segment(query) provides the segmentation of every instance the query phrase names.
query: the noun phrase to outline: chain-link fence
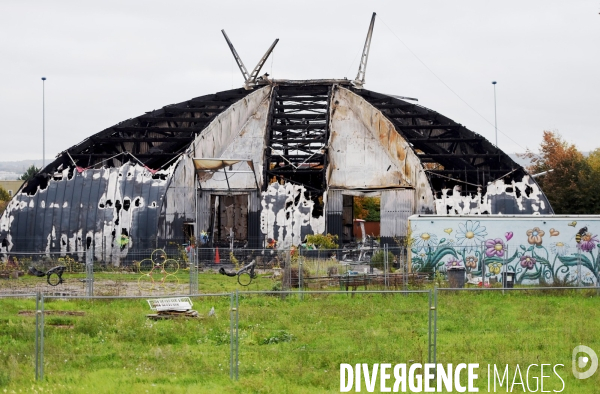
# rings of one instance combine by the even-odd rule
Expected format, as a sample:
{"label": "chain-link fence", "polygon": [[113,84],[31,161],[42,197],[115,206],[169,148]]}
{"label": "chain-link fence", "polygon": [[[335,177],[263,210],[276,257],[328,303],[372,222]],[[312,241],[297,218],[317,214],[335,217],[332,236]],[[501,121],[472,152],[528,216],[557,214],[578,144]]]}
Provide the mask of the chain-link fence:
{"label": "chain-link fence", "polygon": [[[404,363],[408,365],[431,363],[447,368],[449,364],[479,363],[477,386],[482,391],[488,390],[488,381],[504,392],[516,382],[523,382],[533,392],[544,374],[544,390],[560,390],[563,385],[571,392],[593,392],[600,384],[600,373],[585,380],[576,379],[572,371],[586,367],[572,351],[581,344],[600,351],[600,340],[596,334],[600,328],[600,288],[547,287],[474,288],[438,288],[420,291],[369,290],[345,291],[249,291],[191,296],[193,311],[165,314],[154,313],[146,297],[78,297],[25,294],[0,297],[0,388],[37,379],[48,382],[71,382],[88,391],[122,391],[106,378],[115,377],[115,385],[158,384],[178,385],[190,380],[204,382],[217,390],[239,379],[245,385],[264,383],[284,387],[289,384],[318,391],[337,391],[340,380],[340,364]],[[461,384],[466,385],[466,375],[462,375]]]}
{"label": "chain-link fence", "polygon": [[537,287],[555,286],[562,287],[586,287],[598,285],[600,258],[594,255],[594,251],[567,245],[558,241],[547,247],[539,245],[511,245],[501,239],[493,239],[477,245],[463,246],[451,244],[433,247],[422,244],[413,246],[409,252],[410,266],[411,272],[425,274],[439,287],[463,287],[467,286],[512,288],[516,286]]}
{"label": "chain-link fence", "polygon": [[[121,255],[112,255],[105,259],[94,251],[71,253],[1,253],[0,258],[0,294],[42,293],[59,296],[162,296],[178,294],[196,294],[204,292],[233,291],[235,287],[211,286],[217,281],[211,276],[202,275],[219,273],[237,278],[231,281],[223,278],[224,283],[234,284],[238,290],[296,290],[304,292],[320,290],[417,290],[435,286],[456,288],[471,287],[500,288],[548,286],[575,287],[597,286],[600,259],[592,249],[572,247],[556,242],[547,247],[514,245],[500,239],[467,246],[453,244],[442,238],[434,246],[424,243],[416,243],[407,248],[373,243],[349,245],[342,249],[326,249],[305,245],[299,248],[231,249],[170,245],[157,249],[123,251]],[[253,286],[248,285],[255,279]]]}
{"label": "chain-link fence", "polygon": [[[536,391],[577,392],[596,392],[600,384],[600,373],[587,380],[575,379],[574,370],[589,369],[592,360],[587,360],[588,354],[580,365],[580,358],[575,356],[574,349],[580,344],[600,351],[600,339],[596,333],[599,328],[600,306],[599,288],[588,288],[534,287],[536,288],[488,289],[436,289],[436,349],[436,361],[443,366],[475,363],[479,364],[477,386],[481,391],[488,392]],[[467,379],[465,373],[461,379],[462,386],[466,386]]]}

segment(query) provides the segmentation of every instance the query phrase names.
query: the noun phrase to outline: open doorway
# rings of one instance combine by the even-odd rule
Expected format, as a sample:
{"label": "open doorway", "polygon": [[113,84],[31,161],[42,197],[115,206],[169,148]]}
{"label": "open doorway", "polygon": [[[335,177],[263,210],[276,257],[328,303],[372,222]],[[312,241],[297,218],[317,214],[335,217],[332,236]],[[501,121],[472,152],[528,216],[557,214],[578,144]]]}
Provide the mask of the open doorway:
{"label": "open doorway", "polygon": [[239,194],[235,195],[211,195],[211,223],[210,230],[213,246],[220,247],[234,248],[245,247],[248,239],[248,194]]}
{"label": "open doorway", "polygon": [[[378,238],[380,235],[381,209],[381,198],[378,194],[377,196],[353,196],[353,210],[352,223],[354,240],[358,241],[363,239],[363,237],[369,236],[373,238]],[[361,219],[363,224],[360,224]]]}

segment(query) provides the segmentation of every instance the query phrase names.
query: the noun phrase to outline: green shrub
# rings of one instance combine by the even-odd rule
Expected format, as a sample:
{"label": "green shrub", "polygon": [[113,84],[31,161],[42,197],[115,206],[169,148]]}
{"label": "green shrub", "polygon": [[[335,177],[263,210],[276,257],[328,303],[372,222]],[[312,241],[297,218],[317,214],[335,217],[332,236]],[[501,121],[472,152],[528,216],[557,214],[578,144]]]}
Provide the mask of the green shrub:
{"label": "green shrub", "polygon": [[321,234],[315,234],[313,235],[307,235],[307,244],[311,244],[315,245],[319,249],[337,249],[338,247],[337,241],[339,236],[328,234],[327,235]]}
{"label": "green shrub", "polygon": [[[378,268],[383,269],[384,265],[384,259],[385,255],[383,250],[380,250],[373,254],[373,255],[371,259],[371,266]],[[388,252],[388,268],[391,268],[395,257],[392,252]]]}

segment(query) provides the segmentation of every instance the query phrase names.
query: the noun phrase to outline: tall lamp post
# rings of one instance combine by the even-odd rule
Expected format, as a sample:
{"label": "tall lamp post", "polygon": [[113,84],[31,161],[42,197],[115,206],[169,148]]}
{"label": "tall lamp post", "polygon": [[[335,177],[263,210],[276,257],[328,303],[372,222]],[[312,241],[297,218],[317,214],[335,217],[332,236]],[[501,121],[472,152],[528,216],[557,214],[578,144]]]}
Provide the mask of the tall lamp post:
{"label": "tall lamp post", "polygon": [[45,85],[46,77],[42,77],[41,79],[43,84],[43,162],[42,169],[45,168]]}
{"label": "tall lamp post", "polygon": [[497,121],[496,102],[496,86],[497,82],[496,81],[492,81],[493,86],[494,90],[494,104],[495,122],[495,143],[496,147],[498,147],[497,130]]}

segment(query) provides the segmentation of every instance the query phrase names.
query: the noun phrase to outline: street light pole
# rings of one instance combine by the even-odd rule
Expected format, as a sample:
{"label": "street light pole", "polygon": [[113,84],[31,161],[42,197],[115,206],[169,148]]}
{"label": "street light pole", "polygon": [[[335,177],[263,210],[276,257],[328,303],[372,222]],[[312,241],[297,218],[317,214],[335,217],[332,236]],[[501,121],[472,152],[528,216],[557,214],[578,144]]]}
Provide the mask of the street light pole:
{"label": "street light pole", "polygon": [[492,81],[493,86],[494,90],[494,104],[495,122],[495,143],[496,147],[498,147],[497,130],[497,121],[496,102],[496,86],[497,82],[496,81]]}
{"label": "street light pole", "polygon": [[41,79],[43,83],[43,162],[42,169],[45,168],[45,83],[46,77],[42,77]]}

